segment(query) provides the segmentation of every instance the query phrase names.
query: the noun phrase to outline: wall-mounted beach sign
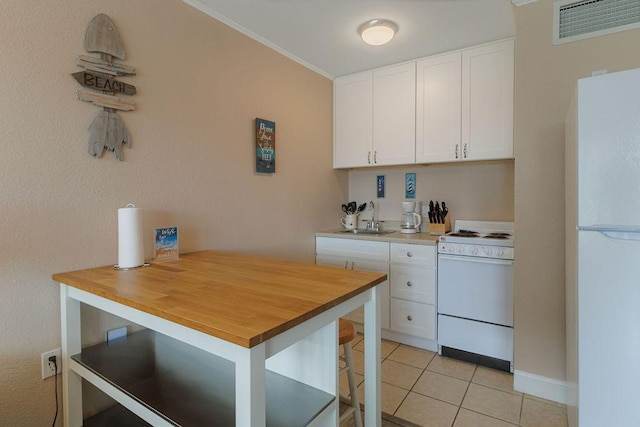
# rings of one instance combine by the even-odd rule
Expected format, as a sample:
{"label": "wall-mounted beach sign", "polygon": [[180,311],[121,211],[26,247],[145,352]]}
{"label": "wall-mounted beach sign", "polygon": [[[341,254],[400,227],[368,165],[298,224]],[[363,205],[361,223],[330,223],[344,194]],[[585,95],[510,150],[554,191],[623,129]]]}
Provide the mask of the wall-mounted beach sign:
{"label": "wall-mounted beach sign", "polygon": [[114,61],[114,57],[124,61],[126,56],[121,38],[112,20],[106,14],[99,14],[93,18],[89,24],[85,33],[84,46],[86,51],[90,53],[98,53],[99,57],[88,55],[77,55],[76,64],[85,70],[71,74],[84,88],[75,91],[78,99],[92,103],[103,108],[98,113],[89,127],[90,135],[88,145],[89,154],[100,158],[104,150],[112,151],[118,160],[122,160],[122,144],[131,148],[130,134],[116,111],[131,111],[135,109],[135,103],[119,95],[133,95],[137,92],[134,86],[115,79],[117,77],[135,75],[135,68]]}
{"label": "wall-mounted beach sign", "polygon": [[275,122],[270,121],[258,118],[255,119],[256,140],[256,172],[269,173],[274,173],[276,164],[275,165],[276,155],[275,147],[276,143]]}

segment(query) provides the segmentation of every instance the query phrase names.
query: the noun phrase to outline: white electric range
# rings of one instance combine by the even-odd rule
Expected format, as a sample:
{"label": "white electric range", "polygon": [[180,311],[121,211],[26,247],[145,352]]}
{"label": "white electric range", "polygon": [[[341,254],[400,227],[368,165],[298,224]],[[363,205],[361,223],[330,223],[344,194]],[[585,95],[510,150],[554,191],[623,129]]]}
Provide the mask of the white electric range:
{"label": "white electric range", "polygon": [[438,347],[441,355],[460,359],[507,371],[513,372],[513,293],[514,223],[505,222],[456,220],[453,232],[440,236],[438,246]]}

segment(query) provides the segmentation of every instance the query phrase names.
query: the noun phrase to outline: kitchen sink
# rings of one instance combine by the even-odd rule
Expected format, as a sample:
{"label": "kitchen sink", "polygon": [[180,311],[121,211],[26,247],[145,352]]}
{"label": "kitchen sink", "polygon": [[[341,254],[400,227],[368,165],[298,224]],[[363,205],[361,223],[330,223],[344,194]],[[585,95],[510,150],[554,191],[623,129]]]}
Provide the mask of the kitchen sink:
{"label": "kitchen sink", "polygon": [[344,233],[358,235],[379,235],[390,234],[395,232],[395,230],[376,231],[372,230],[352,229],[348,229],[350,230],[344,229],[346,230],[340,230],[336,232],[339,233]]}

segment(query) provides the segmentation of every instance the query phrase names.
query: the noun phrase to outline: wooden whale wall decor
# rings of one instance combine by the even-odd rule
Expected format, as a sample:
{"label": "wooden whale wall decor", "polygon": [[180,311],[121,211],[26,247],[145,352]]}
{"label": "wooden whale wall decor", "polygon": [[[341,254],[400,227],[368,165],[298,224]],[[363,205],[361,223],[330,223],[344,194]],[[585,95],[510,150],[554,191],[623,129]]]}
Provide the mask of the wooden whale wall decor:
{"label": "wooden whale wall decor", "polygon": [[99,14],[92,19],[87,28],[84,41],[85,50],[90,53],[98,53],[99,57],[88,55],[77,55],[76,64],[85,70],[71,74],[85,89],[80,89],[76,91],[78,99],[92,103],[103,108],[98,113],[89,127],[90,134],[88,145],[88,150],[91,155],[100,158],[105,149],[112,152],[118,160],[122,160],[122,144],[131,148],[131,138],[117,111],[130,111],[135,110],[135,103],[120,95],[130,96],[136,94],[136,88],[132,85],[119,81],[115,77],[135,75],[135,68],[115,62],[114,57],[124,61],[126,56],[123,43],[113,22],[106,14]]}

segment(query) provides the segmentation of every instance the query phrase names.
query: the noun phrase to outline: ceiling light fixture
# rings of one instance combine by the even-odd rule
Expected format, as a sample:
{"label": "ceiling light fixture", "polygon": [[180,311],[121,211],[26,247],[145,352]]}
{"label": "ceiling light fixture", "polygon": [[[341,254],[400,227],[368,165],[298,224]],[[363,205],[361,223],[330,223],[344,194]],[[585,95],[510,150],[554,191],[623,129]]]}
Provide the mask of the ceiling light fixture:
{"label": "ceiling light fixture", "polygon": [[399,28],[395,22],[384,19],[373,19],[362,24],[357,29],[358,33],[367,44],[374,45],[383,45],[387,43],[392,39]]}

